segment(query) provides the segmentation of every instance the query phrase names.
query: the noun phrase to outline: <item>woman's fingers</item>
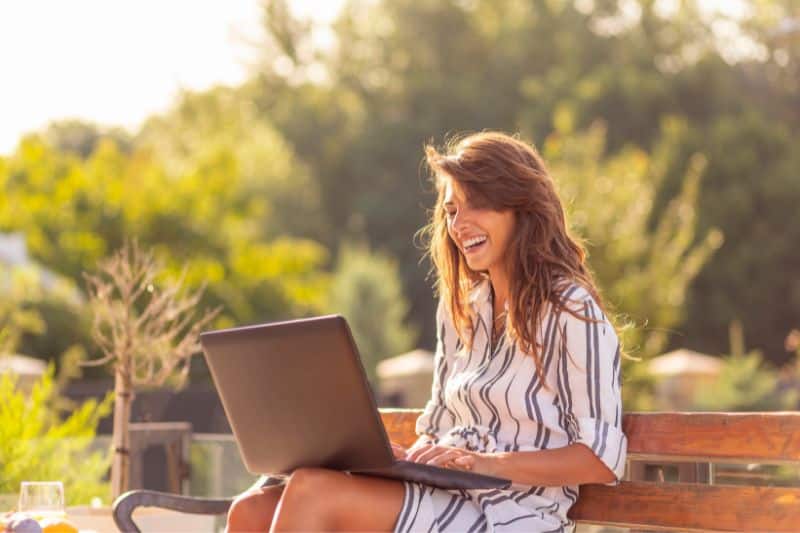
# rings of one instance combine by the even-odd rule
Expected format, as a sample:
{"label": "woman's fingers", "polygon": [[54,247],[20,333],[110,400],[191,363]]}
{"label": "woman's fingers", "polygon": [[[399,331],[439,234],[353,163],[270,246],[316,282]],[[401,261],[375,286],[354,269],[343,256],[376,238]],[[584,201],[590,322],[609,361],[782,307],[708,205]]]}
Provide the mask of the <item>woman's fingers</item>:
{"label": "woman's fingers", "polygon": [[469,451],[460,448],[448,447],[429,444],[425,444],[415,448],[408,448],[405,458],[406,460],[436,466],[464,470],[473,470],[475,466],[475,456]]}
{"label": "woman's fingers", "polygon": [[407,450],[406,455],[406,460],[415,462],[419,462],[418,459],[421,455],[434,446],[435,445],[427,444],[428,443],[417,446],[413,446]]}
{"label": "woman's fingers", "polygon": [[462,450],[457,450],[451,449],[432,458],[427,461],[426,464],[434,466],[439,466],[441,467],[446,466],[457,458],[462,456],[463,454]]}
{"label": "woman's fingers", "polygon": [[451,448],[435,445],[428,445],[421,448],[408,456],[408,460],[420,463],[426,463],[435,457],[449,450]]}
{"label": "woman's fingers", "polygon": [[407,460],[420,463],[431,464],[430,462],[443,454],[460,450],[457,448],[434,445],[427,445],[414,452],[407,455]]}

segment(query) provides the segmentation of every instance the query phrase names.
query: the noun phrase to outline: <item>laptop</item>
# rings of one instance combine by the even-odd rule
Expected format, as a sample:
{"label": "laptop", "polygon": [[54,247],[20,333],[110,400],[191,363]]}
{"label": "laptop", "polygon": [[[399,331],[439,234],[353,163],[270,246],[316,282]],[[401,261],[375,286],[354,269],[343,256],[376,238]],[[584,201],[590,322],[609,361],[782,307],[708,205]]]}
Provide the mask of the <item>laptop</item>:
{"label": "laptop", "polygon": [[510,487],[511,480],[395,459],[349,327],[341,315],[319,317],[205,332],[200,337],[202,348],[247,470],[253,474],[288,475],[298,467],[320,467],[360,474],[420,482],[445,489],[492,489]]}

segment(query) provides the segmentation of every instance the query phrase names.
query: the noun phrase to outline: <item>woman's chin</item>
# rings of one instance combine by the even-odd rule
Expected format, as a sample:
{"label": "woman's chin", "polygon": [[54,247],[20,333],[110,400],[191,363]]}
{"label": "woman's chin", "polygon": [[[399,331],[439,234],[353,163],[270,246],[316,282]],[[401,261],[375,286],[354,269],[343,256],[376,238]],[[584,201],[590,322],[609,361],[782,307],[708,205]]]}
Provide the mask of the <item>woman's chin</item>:
{"label": "woman's chin", "polygon": [[484,271],[488,269],[488,266],[485,261],[478,258],[471,258],[467,255],[466,260],[467,266],[472,270],[476,272]]}

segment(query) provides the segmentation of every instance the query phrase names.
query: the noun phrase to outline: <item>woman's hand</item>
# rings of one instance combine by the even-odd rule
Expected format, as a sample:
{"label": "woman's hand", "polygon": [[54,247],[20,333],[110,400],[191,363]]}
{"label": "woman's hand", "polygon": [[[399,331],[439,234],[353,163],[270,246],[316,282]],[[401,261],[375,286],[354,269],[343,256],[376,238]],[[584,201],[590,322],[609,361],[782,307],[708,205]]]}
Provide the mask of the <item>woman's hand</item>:
{"label": "woman's hand", "polygon": [[466,471],[474,471],[480,473],[489,474],[487,461],[479,453],[470,451],[460,448],[430,444],[423,444],[408,449],[405,459],[411,461],[440,467]]}
{"label": "woman's hand", "polygon": [[407,449],[402,446],[393,442],[391,442],[392,449],[395,459],[406,460]]}

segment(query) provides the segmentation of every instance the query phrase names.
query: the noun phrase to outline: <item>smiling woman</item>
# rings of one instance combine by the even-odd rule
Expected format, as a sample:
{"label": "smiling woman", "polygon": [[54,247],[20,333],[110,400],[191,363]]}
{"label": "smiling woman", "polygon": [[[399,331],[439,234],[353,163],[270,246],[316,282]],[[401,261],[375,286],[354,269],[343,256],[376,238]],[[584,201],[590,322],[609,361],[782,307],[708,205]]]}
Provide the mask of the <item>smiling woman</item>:
{"label": "smiling woman", "polygon": [[444,154],[429,145],[426,154],[439,195],[428,230],[440,301],[436,319],[439,333],[432,397],[416,424],[419,441],[409,449],[407,459],[513,479],[511,490],[445,491],[407,482],[402,518],[396,530],[455,530],[562,531],[574,527],[566,513],[578,497],[578,485],[586,483],[616,483],[624,472],[626,439],[621,430],[620,347],[615,330],[605,314],[580,244],[568,231],[564,211],[554,183],[536,149],[518,139],[498,132],[483,132],[452,142]]}
{"label": "smiling woman", "polygon": [[262,530],[484,531],[556,532],[574,529],[567,513],[577,498],[580,483],[617,483],[624,471],[627,443],[621,428],[620,345],[613,326],[604,313],[581,247],[569,234],[561,202],[543,162],[531,146],[503,133],[488,132],[466,136],[442,155],[432,146],[425,151],[439,194],[428,231],[440,298],[437,314],[437,345],[431,398],[416,423],[417,440],[409,449],[393,444],[396,458],[510,479],[513,485],[505,490],[446,490],[415,482],[370,478],[322,469],[298,469],[286,483],[242,495],[234,502],[229,515],[229,531]]}
{"label": "smiling woman", "polygon": [[448,155],[442,155],[432,146],[426,147],[426,154],[439,194],[430,225],[426,228],[431,239],[430,253],[438,273],[437,289],[455,323],[460,338],[467,346],[471,344],[472,317],[464,304],[477,283],[487,279],[491,280],[495,317],[507,308],[509,331],[539,363],[535,336],[546,304],[563,291],[570,281],[580,284],[602,309],[600,298],[585,260],[585,252],[577,240],[569,233],[562,204],[544,162],[533,147],[515,138],[499,133],[488,132],[469,136],[451,144]]}

